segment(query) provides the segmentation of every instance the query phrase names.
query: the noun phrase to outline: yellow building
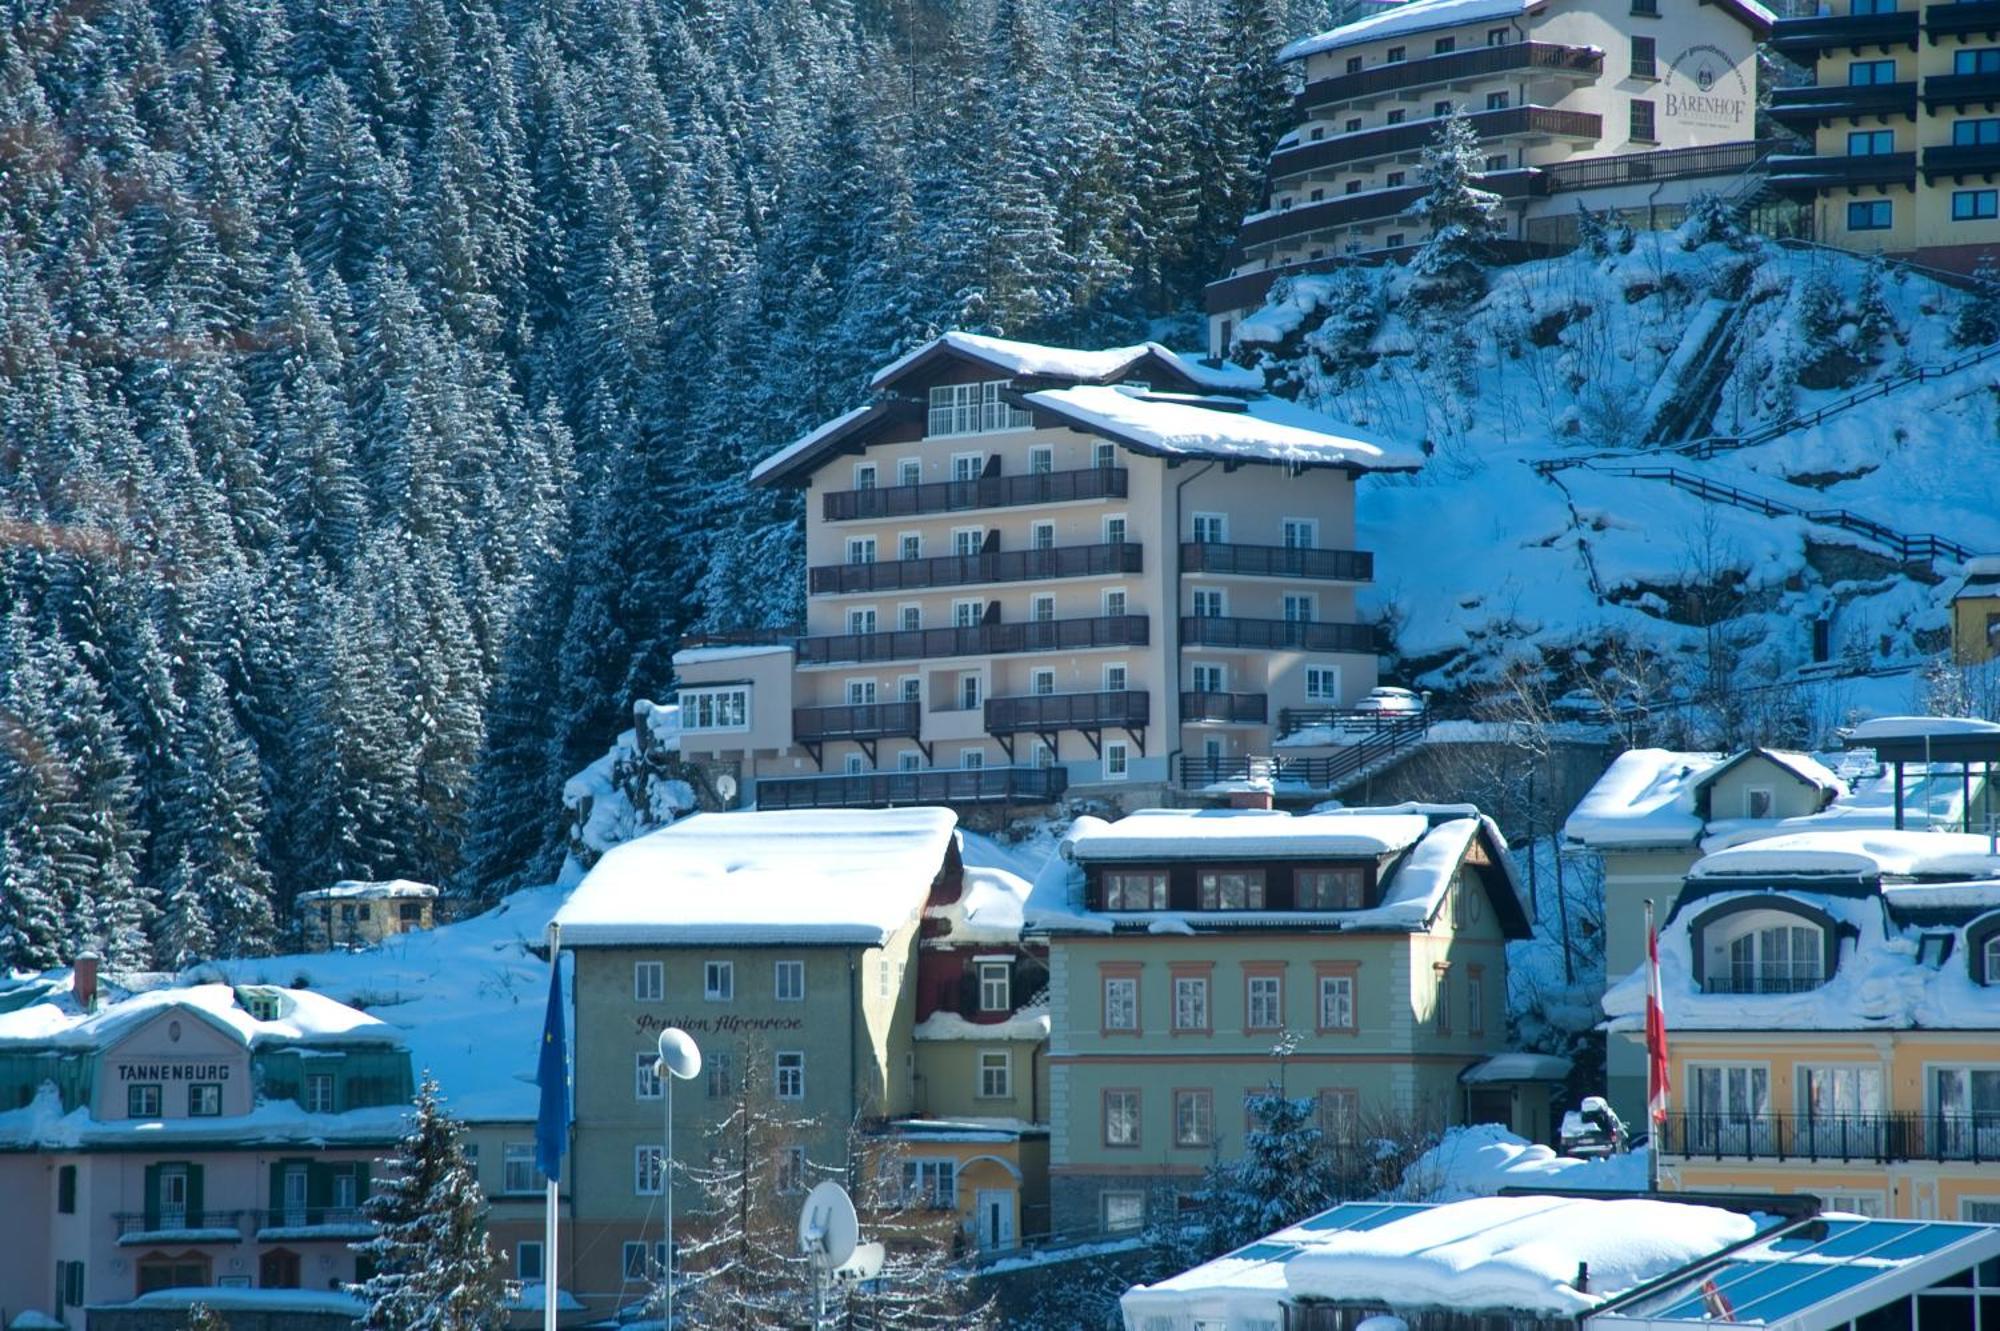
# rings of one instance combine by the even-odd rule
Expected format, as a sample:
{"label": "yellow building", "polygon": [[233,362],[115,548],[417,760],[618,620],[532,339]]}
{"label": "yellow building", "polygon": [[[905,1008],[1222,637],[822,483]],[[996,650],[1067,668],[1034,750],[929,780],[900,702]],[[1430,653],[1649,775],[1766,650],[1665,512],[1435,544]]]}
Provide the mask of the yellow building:
{"label": "yellow building", "polygon": [[1954,658],[1961,665],[1985,664],[2000,656],[2000,557],[1988,556],[1968,561],[1963,575],[1950,596]]}
{"label": "yellow building", "polygon": [[[1660,1142],[1662,1184],[1680,1190],[1815,1194],[1828,1207],[1880,1216],[2000,1221],[2000,860],[1986,837],[1955,833],[1879,830],[1795,832],[1719,850],[1697,862],[1661,935],[1661,972],[1670,1051],[1671,1109]],[[1646,976],[1640,969],[1606,996],[1615,1040],[1640,1040]]]}
{"label": "yellow building", "polygon": [[322,951],[337,948],[372,947],[395,935],[434,928],[437,887],[402,879],[376,882],[343,881],[331,887],[299,893],[294,902],[307,950]]}
{"label": "yellow building", "polygon": [[1988,2],[1899,4],[1894,0],[1834,0],[1817,15],[1777,20],[1769,45],[1815,70],[1814,85],[1772,91],[1772,116],[1814,142],[1812,155],[1773,160],[1772,184],[1813,200],[1815,238],[1850,250],[1883,252],[1965,272],[2000,242],[2000,29]]}

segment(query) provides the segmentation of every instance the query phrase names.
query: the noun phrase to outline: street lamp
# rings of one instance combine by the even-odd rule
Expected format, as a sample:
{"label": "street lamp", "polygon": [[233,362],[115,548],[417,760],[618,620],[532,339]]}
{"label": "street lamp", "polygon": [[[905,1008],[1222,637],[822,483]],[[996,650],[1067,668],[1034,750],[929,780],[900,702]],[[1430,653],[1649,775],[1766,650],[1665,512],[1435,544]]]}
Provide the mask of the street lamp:
{"label": "street lamp", "polygon": [[666,1331],[673,1331],[673,1298],[676,1264],[673,1243],[673,1199],[671,1178],[672,1144],[672,1085],[675,1080],[691,1080],[700,1073],[702,1062],[700,1050],[692,1037],[676,1026],[661,1030],[657,1044],[658,1055],[654,1070],[664,1089],[664,1152],[661,1164],[665,1206],[665,1284],[666,1290],[664,1324]]}

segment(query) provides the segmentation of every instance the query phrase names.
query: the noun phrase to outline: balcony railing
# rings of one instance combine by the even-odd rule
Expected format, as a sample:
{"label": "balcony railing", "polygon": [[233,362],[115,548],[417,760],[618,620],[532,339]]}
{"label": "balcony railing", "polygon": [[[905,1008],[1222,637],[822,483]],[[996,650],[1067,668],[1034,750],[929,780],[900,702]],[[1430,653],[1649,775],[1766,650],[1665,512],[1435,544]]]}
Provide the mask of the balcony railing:
{"label": "balcony railing", "polygon": [[1768,160],[1770,184],[1778,188],[1813,189],[1838,187],[1914,183],[1917,155],[1913,152],[1896,153],[1827,156],[1811,155],[1774,156]]}
{"label": "balcony railing", "polygon": [[[1278,150],[1270,156],[1269,174],[1272,181],[1350,163],[1422,151],[1436,139],[1441,121],[1428,119],[1349,133]],[[1535,106],[1525,106],[1470,113],[1466,118],[1481,141],[1522,135],[1568,137],[1595,140],[1602,137],[1602,117],[1598,114]]]}
{"label": "balcony railing", "polygon": [[1784,995],[1808,992],[1823,987],[1827,978],[1816,968],[1808,971],[1723,974],[1705,976],[1701,985],[1703,993],[1725,995]]}
{"label": "balcony railing", "polygon": [[1910,1160],[2000,1162],[2000,1113],[1932,1114],[1901,1113],[1840,1115],[1750,1114],[1670,1112],[1661,1132],[1661,1154],[1721,1159],[1816,1160],[1886,1162]]}
{"label": "balcony railing", "polygon": [[1280,713],[1279,733],[1282,738],[1310,729],[1325,728],[1337,731],[1345,740],[1355,741],[1403,729],[1413,721],[1422,721],[1422,713],[1398,712],[1329,707],[1283,708]]}
{"label": "balcony railing", "polygon": [[1136,574],[1143,570],[1143,547],[1137,543],[1124,543],[986,552],[976,554],[869,563],[822,566],[810,569],[809,586],[811,594],[868,593],[1073,577]]}
{"label": "balcony railing", "polygon": [[1866,85],[1813,85],[1772,90],[1770,105],[1772,115],[1781,121],[1811,123],[1849,117],[1901,115],[1914,116],[1916,111],[1916,84],[1912,82]]}
{"label": "balcony railing", "polygon": [[756,792],[760,809],[875,807],[899,805],[985,803],[989,802],[1046,803],[1060,798],[1067,786],[1067,772],[1061,767],[1011,766],[910,772],[883,772],[759,780]]}
{"label": "balcony railing", "polygon": [[2000,73],[1971,73],[1933,76],[1925,80],[1923,86],[1923,100],[1927,110],[1964,105],[1970,103],[2000,103]]}
{"label": "balcony railing", "polygon": [[1993,144],[1943,145],[1925,148],[1923,152],[1923,168],[1928,178],[1939,175],[2000,173],[2000,143]]}
{"label": "balcony railing", "polygon": [[828,492],[823,498],[823,518],[828,521],[897,517],[1027,505],[1126,497],[1129,473],[1122,467],[1095,467],[1086,469],[999,476],[862,490]]}
{"label": "balcony railing", "polygon": [[1107,727],[1143,727],[1148,723],[1151,696],[1145,691],[1116,691],[1010,696],[987,699],[984,706],[985,728],[991,734],[1052,731],[1063,729],[1101,729]]}
{"label": "balcony railing", "polygon": [[1229,757],[1185,754],[1180,760],[1178,776],[1182,785],[1195,789],[1223,782],[1264,781],[1316,790],[1329,790],[1422,740],[1427,728],[1421,719],[1410,719],[1328,756],[1304,757],[1290,755]]}
{"label": "balcony railing", "polygon": [[1180,551],[1182,572],[1307,578],[1357,582],[1372,581],[1372,552],[1198,542],[1183,542]]}
{"label": "balcony railing", "polygon": [[1624,154],[1554,164],[1543,169],[1549,193],[1627,184],[1667,181],[1723,175],[1737,176],[1752,166],[1770,145],[1769,141],[1748,141]]}
{"label": "balcony railing", "polygon": [[1277,650],[1286,649],[1329,652],[1375,654],[1381,646],[1381,634],[1375,625],[1309,621],[1251,619],[1202,616],[1184,616],[1179,624],[1182,646],[1195,647]]}
{"label": "balcony railing", "polygon": [[1238,693],[1203,691],[1183,691],[1179,697],[1182,723],[1263,724],[1268,718],[1268,695],[1260,693]]}
{"label": "balcony railing", "polygon": [[1923,24],[1925,32],[1932,37],[1978,33],[2000,36],[2000,0],[1957,0],[1956,3],[1932,4],[1924,7]]}
{"label": "balcony railing", "polygon": [[231,1242],[240,1240],[240,1226],[245,1213],[238,1210],[162,1210],[133,1213],[115,1213],[112,1217],[116,1234],[120,1240],[141,1240],[144,1236],[198,1232],[216,1235],[210,1239],[185,1241]]}
{"label": "balcony railing", "polygon": [[921,712],[918,702],[900,702],[803,707],[793,709],[793,736],[801,742],[820,742],[845,739],[879,738],[885,736],[915,736],[920,732]]}
{"label": "balcony railing", "polygon": [[1902,44],[1915,45],[1918,27],[1918,13],[1913,10],[1876,14],[1824,15],[1777,19],[1768,42],[1773,49],[1792,57],[1810,56],[1822,50],[1846,47],[1883,46]]}
{"label": "balcony railing", "polygon": [[345,1233],[373,1231],[373,1224],[358,1206],[305,1206],[268,1209],[257,1213],[260,1235],[273,1230],[321,1229]]}
{"label": "balcony railing", "polygon": [[888,661],[1146,645],[1149,619],[1142,614],[971,625],[945,628],[807,637],[797,642],[797,660],[800,664]]}
{"label": "balcony railing", "polygon": [[1301,117],[1313,109],[1354,99],[1525,69],[1572,74],[1592,81],[1602,72],[1603,53],[1591,48],[1540,42],[1514,42],[1378,66],[1313,82],[1305,87],[1295,106]]}
{"label": "balcony railing", "polygon": [[[1428,191],[1420,185],[1365,192],[1302,205],[1246,222],[1238,232],[1238,247],[1245,252],[1258,245],[1302,235],[1318,230],[1403,216]],[[1506,200],[1522,199],[1547,193],[1540,170],[1524,169],[1486,174],[1478,179],[1479,187]],[[1253,272],[1223,281],[1246,281],[1263,275]]]}

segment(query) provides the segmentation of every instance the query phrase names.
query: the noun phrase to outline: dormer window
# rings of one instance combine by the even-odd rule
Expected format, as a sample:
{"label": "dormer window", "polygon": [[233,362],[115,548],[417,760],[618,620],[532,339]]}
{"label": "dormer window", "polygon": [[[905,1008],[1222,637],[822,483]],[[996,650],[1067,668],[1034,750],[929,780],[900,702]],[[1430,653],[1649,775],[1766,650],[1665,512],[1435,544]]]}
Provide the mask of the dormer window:
{"label": "dormer window", "polygon": [[1366,878],[1365,871],[1358,866],[1336,868],[1301,870],[1294,875],[1296,905],[1299,910],[1353,910],[1362,909]]}
{"label": "dormer window", "polygon": [[281,1017],[282,1003],[277,993],[261,989],[244,989],[238,991],[239,1002],[247,1013],[256,1020],[268,1022],[277,1020]]}
{"label": "dormer window", "polygon": [[1198,876],[1200,910],[1262,910],[1265,905],[1265,875],[1262,869],[1242,869],[1238,870],[1203,871]]}
{"label": "dormer window", "polygon": [[960,435],[1030,428],[1032,415],[1003,400],[1001,394],[1009,381],[997,381],[933,386],[929,391],[928,434],[932,436]]}
{"label": "dormer window", "polygon": [[1983,984],[1992,985],[2000,981],[2000,934],[1994,934],[1985,940],[1980,952],[1983,968]]}
{"label": "dormer window", "polygon": [[1699,924],[1704,971],[1702,986],[1707,993],[1746,994],[1796,993],[1816,988],[1825,982],[1829,970],[1828,939],[1825,925],[1803,914],[1782,908],[1753,906],[1722,909]]}

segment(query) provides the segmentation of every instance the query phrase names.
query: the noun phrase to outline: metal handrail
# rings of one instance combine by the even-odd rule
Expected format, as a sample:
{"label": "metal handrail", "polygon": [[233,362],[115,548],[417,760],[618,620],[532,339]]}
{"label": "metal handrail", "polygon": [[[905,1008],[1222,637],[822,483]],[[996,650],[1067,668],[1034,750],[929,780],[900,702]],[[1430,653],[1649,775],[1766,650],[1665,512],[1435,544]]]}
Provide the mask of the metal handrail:
{"label": "metal handrail", "polygon": [[1066,471],[1032,472],[1010,476],[982,476],[977,478],[868,489],[829,492],[823,496],[823,516],[828,522],[964,511],[977,509],[1126,497],[1129,472],[1121,467],[1095,467]]}
{"label": "metal handrail", "polygon": [[863,773],[760,779],[756,793],[760,809],[866,807],[925,804],[953,804],[997,801],[1045,803],[1059,799],[1067,788],[1067,772],[1063,767],[1011,766],[999,767]]}
{"label": "metal handrail", "polygon": [[1315,81],[1305,86],[1295,103],[1295,115],[1302,121],[1309,110],[1354,98],[1448,82],[1519,69],[1534,69],[1573,72],[1595,79],[1602,72],[1603,52],[1595,48],[1529,41],[1482,47],[1376,66]]}
{"label": "metal handrail", "polygon": [[1019,695],[988,698],[984,705],[984,724],[988,733],[997,734],[1054,729],[1145,726],[1150,713],[1150,694],[1143,690],[1110,691]]}
{"label": "metal handrail", "polygon": [[1268,695],[1263,693],[1238,693],[1192,690],[1185,690],[1179,696],[1182,723],[1263,724],[1268,718]]}
{"label": "metal handrail", "polygon": [[797,660],[802,664],[884,661],[1145,645],[1148,641],[1148,618],[1142,614],[980,624],[931,629],[806,637],[797,642]]}
{"label": "metal handrail", "polygon": [[799,707],[793,709],[793,734],[796,739],[808,741],[893,735],[917,735],[920,729],[921,717],[919,704],[911,701]]}
{"label": "metal handrail", "polygon": [[1292,649],[1373,654],[1383,646],[1380,628],[1371,624],[1312,621],[1252,619],[1206,616],[1183,616],[1180,628],[1182,645],[1217,648]]}
{"label": "metal handrail", "polygon": [[1373,553],[1364,551],[1206,542],[1182,542],[1180,549],[1181,570],[1185,573],[1200,573],[1311,578],[1358,582],[1372,581]]}
{"label": "metal handrail", "polygon": [[814,595],[907,590],[1032,580],[1139,573],[1143,571],[1143,545],[1133,542],[1001,551],[890,561],[815,566],[809,570],[809,592]]}

